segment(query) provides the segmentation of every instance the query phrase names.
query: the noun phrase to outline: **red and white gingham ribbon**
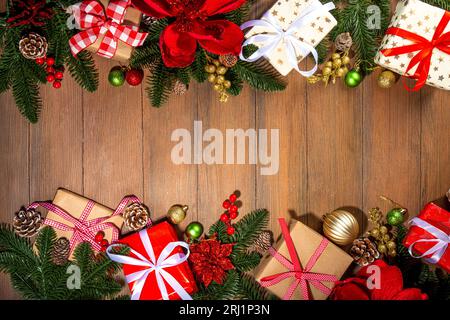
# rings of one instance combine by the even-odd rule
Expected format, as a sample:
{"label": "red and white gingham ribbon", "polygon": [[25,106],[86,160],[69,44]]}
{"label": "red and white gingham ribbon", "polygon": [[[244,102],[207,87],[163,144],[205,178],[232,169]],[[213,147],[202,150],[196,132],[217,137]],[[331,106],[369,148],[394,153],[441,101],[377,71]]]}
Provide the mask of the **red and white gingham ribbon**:
{"label": "red and white gingham ribbon", "polygon": [[72,54],[75,56],[81,51],[97,41],[102,34],[104,36],[97,52],[101,57],[112,58],[117,50],[117,44],[119,40],[133,47],[141,46],[144,42],[148,34],[139,32],[139,26],[122,25],[127,8],[131,5],[131,0],[111,0],[106,8],[106,12],[101,4],[94,0],[86,0],[81,3],[80,8],[79,24],[83,31],[72,37],[69,41]]}
{"label": "red and white gingham ribbon", "polygon": [[[119,231],[112,222],[104,222],[114,216],[120,215],[128,203],[142,203],[136,196],[128,196],[123,198],[118,206],[111,216],[104,217],[88,220],[88,218],[96,202],[89,200],[79,219],[75,218],[66,211],[59,207],[49,202],[35,202],[28,206],[27,209],[35,209],[40,206],[56,214],[73,225],[73,227],[63,222],[59,222],[51,219],[45,219],[43,223],[56,229],[63,231],[72,231],[73,233],[70,242],[70,252],[71,254],[77,244],[83,242],[88,242],[92,245],[93,249],[98,251],[101,249],[101,245],[95,242],[94,238],[97,232],[108,229],[112,229],[112,236],[111,243],[118,241]],[[151,224],[151,220],[149,220],[149,225]]]}
{"label": "red and white gingham ribbon", "polygon": [[314,253],[309,260],[305,268],[302,269],[301,264],[297,255],[294,244],[290,235],[286,221],[280,217],[279,222],[292,262],[278,252],[272,247],[269,249],[269,253],[285,267],[289,270],[289,271],[265,277],[260,280],[262,286],[267,287],[272,286],[286,279],[291,278],[295,279],[293,280],[282,300],[289,300],[292,296],[296,288],[300,286],[300,290],[305,300],[311,300],[311,296],[308,284],[311,284],[322,292],[329,295],[331,293],[331,289],[324,285],[323,282],[331,282],[335,283],[338,280],[336,276],[328,274],[310,272],[325,249],[328,244],[328,240],[324,238]]}

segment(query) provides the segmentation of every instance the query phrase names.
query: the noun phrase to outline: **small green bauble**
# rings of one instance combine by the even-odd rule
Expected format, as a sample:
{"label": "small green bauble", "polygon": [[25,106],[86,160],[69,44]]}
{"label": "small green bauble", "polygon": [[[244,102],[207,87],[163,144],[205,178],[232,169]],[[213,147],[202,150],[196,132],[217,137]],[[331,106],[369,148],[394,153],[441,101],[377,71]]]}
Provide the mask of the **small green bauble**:
{"label": "small green bauble", "polygon": [[345,79],[345,83],[348,87],[353,88],[357,87],[362,81],[363,77],[361,73],[358,70],[354,69],[352,70],[350,70],[346,75]]}
{"label": "small green bauble", "polygon": [[122,86],[125,82],[125,73],[122,69],[121,67],[114,67],[110,72],[108,76],[108,80],[111,85],[117,87],[118,87]]}
{"label": "small green bauble", "polygon": [[394,208],[387,213],[386,219],[388,223],[389,224],[393,226],[397,226],[403,223],[404,221],[404,214],[406,210],[403,208]]}
{"label": "small green bauble", "polygon": [[203,226],[198,222],[191,222],[186,228],[185,232],[188,238],[194,240],[198,239],[203,233]]}

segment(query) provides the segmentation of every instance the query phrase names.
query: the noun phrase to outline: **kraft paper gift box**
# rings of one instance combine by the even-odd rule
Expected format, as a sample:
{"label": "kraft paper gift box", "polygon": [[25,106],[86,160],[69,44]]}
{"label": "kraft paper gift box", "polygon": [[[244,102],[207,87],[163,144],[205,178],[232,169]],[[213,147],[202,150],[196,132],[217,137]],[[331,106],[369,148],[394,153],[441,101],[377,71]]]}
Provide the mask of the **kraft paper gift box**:
{"label": "kraft paper gift box", "polygon": [[[302,267],[304,269],[307,264],[320,245],[324,237],[301,222],[293,221],[289,229],[289,232]],[[353,261],[352,257],[329,241],[324,250],[310,271],[313,273],[320,273],[335,276],[338,281]],[[259,267],[255,272],[255,278],[259,283],[264,278],[289,271],[280,262],[269,254],[262,259]],[[278,297],[283,297],[294,280],[293,278],[287,278],[277,284],[266,287],[269,291]],[[276,251],[291,261],[288,248],[287,243],[282,236],[273,247]],[[324,300],[328,298],[328,294],[324,293],[308,282],[312,300]],[[290,299],[293,300],[304,300],[304,297],[299,288],[297,288]],[[323,282],[323,284],[330,289],[334,288],[334,284],[329,282]]]}
{"label": "kraft paper gift box", "polygon": [[[325,10],[321,10],[314,13],[311,20],[305,25],[300,28],[295,34],[296,38],[315,48],[337,24],[336,20],[330,12]],[[261,20],[266,20],[269,16],[275,19],[285,32],[289,27],[299,16],[306,9],[313,4],[321,4],[319,0],[279,0],[262,16]],[[281,42],[270,55],[265,57],[281,75],[285,76],[291,72],[294,67],[289,63],[284,45]],[[246,38],[258,34],[264,34],[271,31],[264,26],[254,26],[245,35]],[[297,51],[297,63],[301,62],[305,58]],[[260,47],[261,43],[256,42],[255,45]]]}
{"label": "kraft paper gift box", "polygon": [[[58,189],[52,203],[65,211],[75,218],[79,219],[90,200],[80,195],[64,189]],[[116,227],[119,233],[123,223],[123,219],[122,215],[110,216],[113,214],[114,210],[95,202],[95,203],[87,219],[88,220],[99,218],[108,218],[104,222],[112,223]],[[56,222],[72,227],[74,226],[72,222],[66,220],[59,215],[51,211],[47,213],[46,219],[50,219]],[[73,231],[65,231],[54,228],[58,237],[64,237],[70,240],[73,234]],[[107,228],[102,230],[105,234],[104,238],[110,243],[113,236],[113,228]],[[73,249],[70,257],[71,259],[73,256]]]}
{"label": "kraft paper gift box", "polygon": [[[424,38],[428,41],[432,41],[439,24],[442,20],[446,11],[440,8],[425,3],[418,0],[399,1],[395,13],[391,21],[390,27],[400,28]],[[420,52],[420,50],[392,56],[387,56],[381,52],[386,49],[398,48],[413,44],[414,42],[399,35],[393,34],[386,34],[382,42],[380,49],[375,58],[375,62],[382,67],[389,69],[399,74],[407,76],[412,76],[416,73],[418,66],[413,67],[407,74],[406,72],[411,60]],[[446,90],[450,90],[450,54],[442,51],[438,48],[434,48],[432,52],[431,63],[427,77],[426,84]],[[450,32],[450,23],[448,23],[444,29],[442,35]]]}

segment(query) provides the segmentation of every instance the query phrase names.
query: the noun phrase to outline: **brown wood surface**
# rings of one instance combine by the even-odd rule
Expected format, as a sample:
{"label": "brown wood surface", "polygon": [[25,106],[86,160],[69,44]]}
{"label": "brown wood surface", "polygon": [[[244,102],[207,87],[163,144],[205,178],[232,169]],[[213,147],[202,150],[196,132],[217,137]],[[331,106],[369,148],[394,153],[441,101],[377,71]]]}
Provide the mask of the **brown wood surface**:
{"label": "brown wood surface", "polygon": [[[184,96],[173,96],[162,109],[150,108],[144,87],[133,88],[125,86],[119,89],[108,86],[107,73],[116,63],[96,58],[102,79],[97,93],[85,93],[69,78],[64,79],[62,90],[54,90],[48,86],[41,88],[45,105],[38,125],[30,125],[19,114],[10,93],[0,95],[0,209],[0,222],[9,222],[17,209],[31,201],[51,199],[58,187],[65,187],[112,207],[126,194],[137,194],[150,206],[154,220],[163,217],[170,206],[177,203],[190,205],[189,214],[181,229],[190,221],[199,220],[207,227],[220,216],[222,200],[235,190],[242,192],[242,213],[262,206],[272,213],[270,226],[278,235],[277,216],[299,218],[315,229],[320,229],[320,216],[337,208],[344,207],[354,212],[364,228],[366,224],[365,213],[371,207],[381,205],[377,195],[383,194],[406,206],[414,216],[425,203],[440,197],[450,188],[450,92],[427,87],[420,92],[412,94],[405,91],[400,83],[390,90],[377,88],[375,74],[356,89],[347,89],[342,84],[326,87],[307,85],[306,80],[293,73],[287,77],[288,89],[281,93],[262,93],[246,88],[239,98],[234,97],[226,104],[219,103],[209,84],[193,84]],[[171,141],[171,133],[178,128],[186,128],[193,134],[194,120],[202,120],[204,130],[209,128],[226,129],[280,129],[280,167],[278,175],[260,176],[260,165],[174,165],[171,160],[171,151],[175,143]],[[0,275],[0,298],[18,298],[5,275]],[[264,2],[256,12],[263,12],[268,2]]]}

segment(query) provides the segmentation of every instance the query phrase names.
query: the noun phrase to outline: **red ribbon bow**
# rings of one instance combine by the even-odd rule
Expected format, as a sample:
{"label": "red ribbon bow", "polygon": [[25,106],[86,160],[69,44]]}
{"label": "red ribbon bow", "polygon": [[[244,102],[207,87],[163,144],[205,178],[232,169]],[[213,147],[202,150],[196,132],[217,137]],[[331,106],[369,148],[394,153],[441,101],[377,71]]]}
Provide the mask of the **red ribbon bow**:
{"label": "red ribbon bow", "polygon": [[411,60],[405,72],[405,76],[413,68],[418,65],[415,74],[408,77],[418,80],[412,89],[405,84],[406,89],[409,91],[418,91],[424,86],[428,78],[433,52],[434,49],[438,49],[450,55],[450,32],[444,33],[444,31],[450,21],[450,12],[446,10],[437,28],[431,41],[430,41],[423,37],[403,29],[395,27],[390,27],[386,32],[386,34],[396,35],[413,42],[412,44],[396,48],[384,49],[380,52],[384,55],[388,57],[419,51]]}
{"label": "red ribbon bow", "polygon": [[117,49],[117,43],[119,40],[133,47],[141,46],[144,42],[148,34],[139,32],[137,26],[122,25],[127,8],[130,6],[131,0],[111,0],[108,5],[105,12],[104,8],[98,1],[91,0],[81,2],[80,9],[80,14],[79,21],[80,27],[84,30],[72,37],[69,41],[72,54],[75,56],[81,51],[97,41],[100,36],[104,35],[97,53],[103,57],[110,58],[114,56]]}
{"label": "red ribbon bow", "polygon": [[283,236],[285,240],[292,262],[278,252],[272,247],[269,249],[269,253],[284,266],[289,270],[289,271],[265,277],[260,280],[262,286],[267,287],[272,286],[288,278],[293,278],[293,280],[282,300],[289,300],[298,286],[300,286],[300,290],[304,299],[309,301],[312,298],[310,293],[308,284],[311,284],[325,294],[329,295],[331,293],[331,289],[324,285],[323,282],[331,282],[335,283],[339,279],[334,275],[310,272],[325,249],[328,244],[328,240],[324,238],[314,253],[309,260],[305,268],[303,270],[296,252],[286,221],[280,217],[279,222]]}

